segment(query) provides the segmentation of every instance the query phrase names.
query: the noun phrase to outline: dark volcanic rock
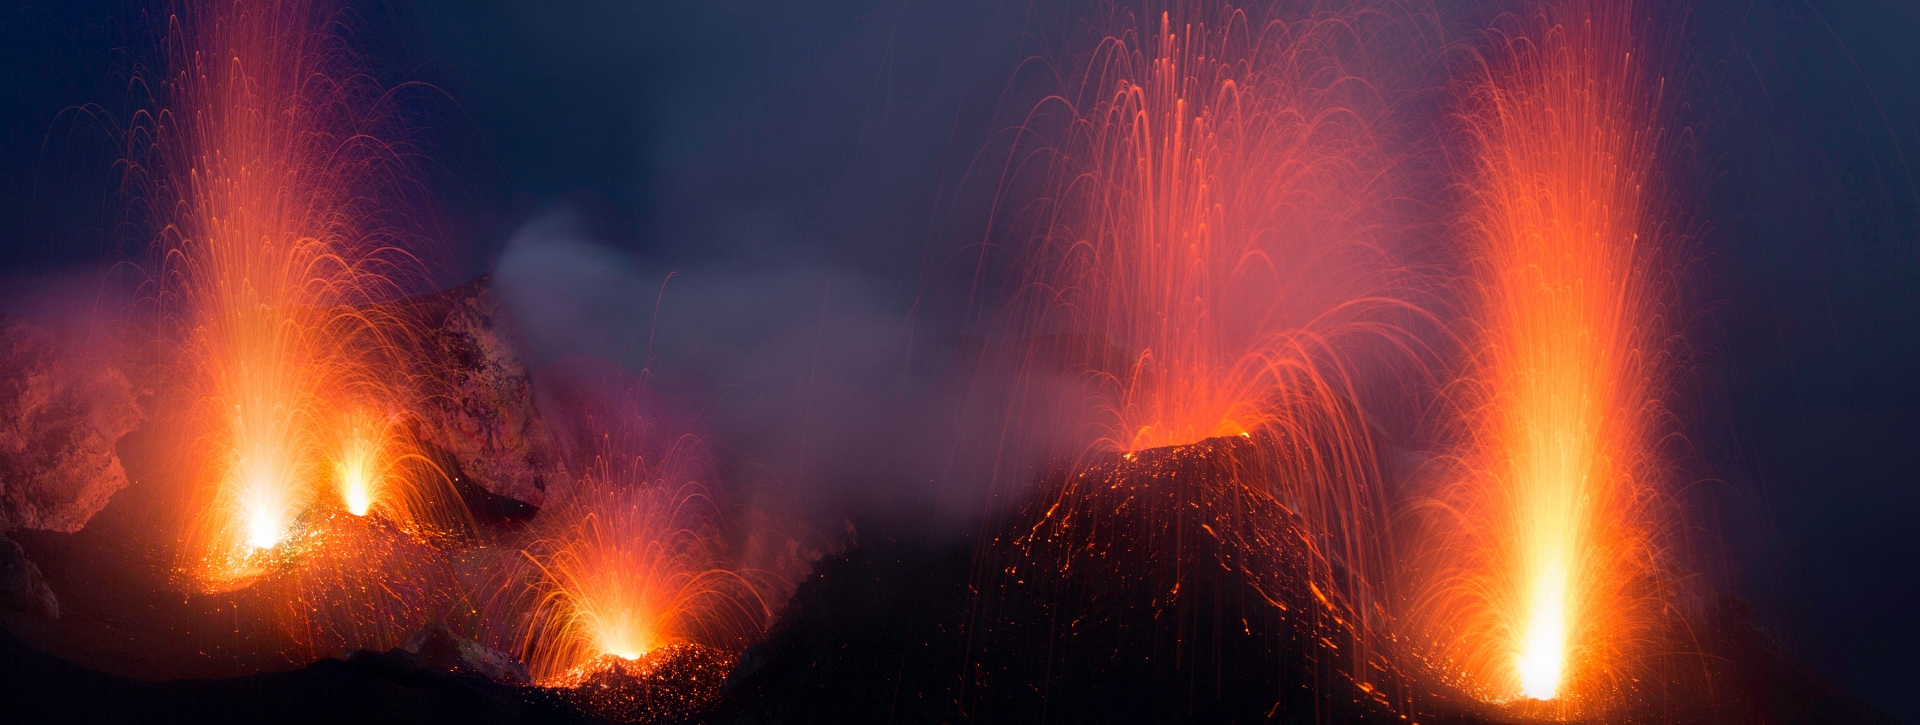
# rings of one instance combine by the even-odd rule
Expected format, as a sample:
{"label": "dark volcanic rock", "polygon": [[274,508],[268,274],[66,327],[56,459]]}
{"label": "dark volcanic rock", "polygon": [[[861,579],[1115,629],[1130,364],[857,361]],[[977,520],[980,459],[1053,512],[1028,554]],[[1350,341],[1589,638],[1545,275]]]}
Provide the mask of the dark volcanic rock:
{"label": "dark volcanic rock", "polygon": [[0,531],[24,528],[65,532],[77,531],[128,483],[114,444],[143,420],[126,376],[101,356],[88,353],[80,343],[26,323],[0,323]]}
{"label": "dark volcanic rock", "polygon": [[427,625],[409,640],[405,649],[419,657],[426,666],[448,671],[477,674],[499,682],[531,685],[532,679],[526,668],[510,655],[456,635],[446,623],[435,622]]}
{"label": "dark volcanic rock", "polygon": [[39,569],[33,562],[27,559],[21,545],[0,534],[0,607],[51,618],[59,618],[59,601],[45,582]]}
{"label": "dark volcanic rock", "polygon": [[[1259,477],[1287,474],[1284,448],[1230,438],[1080,462],[1045,473],[1037,496],[1011,516],[983,527],[981,537],[942,543],[868,522],[856,547],[818,561],[764,641],[744,652],[710,721],[734,723],[875,722],[1135,722],[1504,723],[1567,721],[1550,708],[1487,705],[1433,683],[1420,672],[1399,672],[1385,651],[1356,657],[1352,611],[1314,585],[1340,568],[1311,557],[1301,521],[1257,485]],[[1672,624],[1694,642],[1661,655],[1652,686],[1608,713],[1578,722],[1696,724],[1733,723],[1891,725],[1887,720],[1789,657],[1736,600],[1723,600]],[[1352,676],[1356,658],[1364,661],[1365,683]]]}
{"label": "dark volcanic rock", "polygon": [[1788,723],[1811,725],[1894,725],[1894,721],[1828,681],[1787,653],[1773,633],[1759,624],[1749,603],[1733,597],[1723,596],[1713,598],[1695,618],[1704,662],[1708,664],[1708,683],[1687,695],[1697,722]]}
{"label": "dark volcanic rock", "polygon": [[535,506],[543,505],[548,484],[564,477],[534,403],[529,373],[515,346],[517,336],[509,315],[487,277],[483,276],[463,285],[438,293],[391,303],[396,313],[416,325],[419,332],[408,362],[422,388],[423,400],[416,412],[421,440],[445,452],[462,474],[490,494]]}
{"label": "dark volcanic rock", "polygon": [[730,722],[1221,722],[1382,723],[1471,721],[1467,715],[1439,716],[1392,672],[1374,671],[1364,686],[1348,675],[1354,643],[1340,622],[1352,615],[1314,594],[1298,518],[1239,478],[1263,470],[1254,446],[1234,438],[1059,467],[1045,476],[1032,503],[989,527],[983,538],[938,544],[910,535],[889,537],[869,523],[859,544],[842,556],[824,557],[797,591],[767,641],[744,653],[715,719]]}
{"label": "dark volcanic rock", "polygon": [[548,691],[506,685],[473,675],[451,674],[428,667],[415,655],[398,649],[385,653],[359,652],[346,660],[326,659],[289,672],[266,673],[222,680],[183,680],[148,682],[120,678],[85,669],[29,647],[4,629],[0,629],[0,721],[11,724],[54,723],[377,723],[485,725],[515,723],[595,723]]}

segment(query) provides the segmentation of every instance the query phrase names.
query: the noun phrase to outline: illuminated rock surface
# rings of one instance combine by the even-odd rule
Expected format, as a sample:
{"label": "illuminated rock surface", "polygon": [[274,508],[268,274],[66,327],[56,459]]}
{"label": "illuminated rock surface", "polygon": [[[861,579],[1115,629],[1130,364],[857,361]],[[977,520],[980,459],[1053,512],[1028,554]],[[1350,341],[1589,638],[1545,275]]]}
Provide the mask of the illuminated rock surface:
{"label": "illuminated rock surface", "polygon": [[71,532],[79,530],[114,494],[129,485],[115,448],[115,443],[143,421],[130,384],[118,369],[81,349],[80,343],[28,324],[0,322],[0,531],[31,529]]}
{"label": "illuminated rock surface", "polygon": [[445,452],[459,468],[457,473],[492,494],[535,506],[543,505],[548,485],[565,476],[551,452],[549,436],[535,408],[530,377],[516,345],[514,326],[487,276],[445,291],[393,303],[419,323],[423,332],[414,349],[413,364],[424,395],[419,417],[421,439]]}

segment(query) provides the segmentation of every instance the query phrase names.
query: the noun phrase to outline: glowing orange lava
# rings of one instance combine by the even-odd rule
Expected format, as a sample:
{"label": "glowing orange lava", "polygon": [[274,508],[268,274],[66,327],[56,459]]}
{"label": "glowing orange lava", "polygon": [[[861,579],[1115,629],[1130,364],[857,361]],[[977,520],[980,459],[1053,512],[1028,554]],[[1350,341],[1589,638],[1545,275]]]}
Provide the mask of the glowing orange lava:
{"label": "glowing orange lava", "polygon": [[[1097,432],[1099,449],[1140,450],[1247,433],[1263,426],[1287,425],[1293,403],[1320,407],[1342,383],[1329,339],[1358,329],[1352,324],[1373,301],[1364,292],[1366,270],[1378,262],[1370,236],[1385,215],[1367,207],[1379,197],[1380,153],[1367,120],[1373,101],[1367,84],[1352,76],[1341,58],[1356,26],[1337,14],[1295,21],[1263,20],[1227,5],[1202,2],[1156,10],[1142,18],[1114,8],[1069,89],[1035,108],[1023,125],[1044,138],[1053,124],[1062,124],[1042,157],[1050,162],[1046,199],[1028,207],[1040,243],[1026,291],[1038,300],[1020,326],[1026,335],[1071,333],[1086,347],[1069,353],[1094,379],[1101,415],[1087,427]],[[1107,345],[1117,345],[1125,361],[1109,365]]]}
{"label": "glowing orange lava", "polygon": [[395,388],[383,380],[376,354],[394,325],[353,308],[395,295],[394,272],[412,259],[393,244],[401,237],[391,207],[399,155],[375,137],[379,91],[340,67],[346,52],[328,29],[335,16],[312,3],[295,0],[241,2],[209,1],[189,4],[170,20],[166,109],[154,115],[149,134],[134,136],[152,143],[129,154],[130,164],[151,158],[148,202],[164,224],[160,245],[165,256],[161,286],[179,329],[178,367],[193,384],[191,421],[201,488],[188,497],[194,523],[185,539],[187,570],[204,588],[240,587],[260,572],[264,554],[284,543],[330,481],[346,475],[348,506],[360,514],[375,507],[390,478],[386,463],[408,455],[391,449],[395,438],[346,411],[370,395],[385,408]]}
{"label": "glowing orange lava", "polygon": [[763,627],[767,609],[748,576],[727,569],[717,536],[716,511],[701,482],[680,475],[697,468],[678,450],[653,465],[637,459],[612,467],[602,459],[562,502],[543,511],[534,524],[536,538],[522,553],[534,569],[528,623],[519,647],[537,679],[553,680],[605,654],[634,661],[663,646],[685,643],[724,648],[740,645]]}
{"label": "glowing orange lava", "polygon": [[450,533],[468,530],[472,524],[444,472],[418,449],[418,445],[406,432],[402,415],[379,415],[362,408],[349,409],[335,429],[337,434],[331,459],[331,481],[337,504],[355,516],[381,515],[401,525]]}
{"label": "glowing orange lava", "polygon": [[[1018,130],[1038,147],[1014,146],[1002,193],[1038,189],[1005,223],[1030,250],[1014,311],[1014,337],[1028,341],[1015,372],[1040,382],[1014,393],[1036,414],[1015,415],[1016,436],[1091,464],[1119,451],[1124,462],[1173,448],[1248,461],[1218,460],[1206,465],[1259,473],[1220,479],[1149,475],[1145,469],[1125,468],[1165,515],[1199,492],[1168,489],[1209,480],[1236,496],[1251,492],[1304,519],[1305,542],[1271,529],[1278,521],[1239,516],[1206,524],[1225,541],[1307,547],[1315,587],[1355,617],[1337,625],[1359,635],[1339,653],[1358,682],[1372,677],[1371,634],[1387,563],[1382,546],[1386,510],[1372,434],[1360,412],[1355,357],[1397,357],[1408,342],[1390,317],[1408,308],[1389,294],[1394,277],[1385,241],[1394,221],[1389,184],[1394,175],[1374,123],[1387,115],[1363,50],[1377,28],[1368,14],[1316,3],[1251,11],[1215,1],[1112,3],[1088,23],[1062,89],[1025,113]],[[1062,546],[1087,546],[1097,561],[1138,563],[1134,556],[1169,557],[1160,567],[1188,567],[1179,551],[1107,553],[1101,534],[1121,513],[1083,487],[1056,490]],[[1276,551],[1237,555],[1244,561],[1276,561]]]}
{"label": "glowing orange lava", "polygon": [[348,421],[343,427],[343,439],[339,445],[339,453],[334,463],[335,479],[342,502],[350,513],[356,516],[366,516],[370,511],[376,497],[383,498],[391,472],[387,468],[388,456],[383,447],[389,437],[387,422],[373,420],[364,411],[356,411],[348,415]]}
{"label": "glowing orange lava", "polygon": [[1598,708],[1631,681],[1634,658],[1658,613],[1650,599],[1660,554],[1652,539],[1661,470],[1656,451],[1666,417],[1661,405],[1669,339],[1662,322],[1669,294],[1660,284],[1661,266],[1681,242],[1678,211],[1662,178],[1670,146],[1661,124],[1661,69],[1637,49],[1632,4],[1575,1],[1554,4],[1495,45],[1483,78],[1473,81],[1464,117],[1474,152],[1470,226],[1481,305],[1472,366],[1466,468],[1439,506],[1448,512],[1423,544],[1433,577],[1420,615],[1446,670],[1462,673],[1463,685],[1489,700],[1557,700],[1564,708]]}

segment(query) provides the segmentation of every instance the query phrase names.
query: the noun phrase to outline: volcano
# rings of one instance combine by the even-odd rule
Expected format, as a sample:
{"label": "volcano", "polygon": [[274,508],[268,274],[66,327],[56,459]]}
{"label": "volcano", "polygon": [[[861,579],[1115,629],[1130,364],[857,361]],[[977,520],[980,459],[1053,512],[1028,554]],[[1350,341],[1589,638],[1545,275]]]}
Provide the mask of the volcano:
{"label": "volcano", "polygon": [[[495,680],[404,651],[362,651],[283,672],[219,679],[139,681],[92,671],[45,654],[9,634],[0,639],[0,696],[29,722],[202,721],[216,710],[238,720],[408,722],[784,722],[1131,721],[1445,723],[1529,721],[1525,709],[1490,706],[1390,664],[1391,642],[1376,644],[1358,669],[1352,652],[1369,636],[1353,606],[1336,591],[1344,568],[1318,551],[1301,517],[1273,492],[1291,467],[1280,446],[1253,433],[1140,451],[1093,453],[1036,469],[1028,499],[963,536],[940,537],[885,517],[861,521],[847,550],[820,558],[784,608],[769,635],[738,657],[692,645],[666,648],[638,662],[590,662],[558,689]],[[1740,601],[1720,597],[1686,616],[1698,652],[1672,668],[1664,700],[1626,714],[1630,722],[1771,722],[1890,723],[1792,659]],[[71,582],[87,538],[18,531],[30,555],[47,565],[55,588]],[[97,601],[80,612],[94,629],[116,616]],[[47,629],[26,614],[0,612],[9,629]]]}
{"label": "volcano", "polygon": [[1229,436],[1190,444],[1062,461],[1038,473],[1032,500],[962,541],[941,542],[885,528],[863,531],[857,548],[821,561],[765,644],[748,649],[733,677],[725,712],[774,721],[955,720],[1398,722],[1414,714],[1412,685],[1379,661],[1359,678],[1347,669],[1347,653],[1356,642],[1355,615],[1317,583],[1326,573],[1297,514],[1268,492],[1268,478],[1286,467],[1255,437]]}
{"label": "volcano", "polygon": [[1902,313],[1844,322],[1920,274],[1891,256],[1919,206],[1896,84],[1863,75],[1888,55],[1850,40],[1859,11],[1769,47],[1767,25],[1824,10],[1596,0],[1495,0],[1438,8],[1370,1],[1098,0],[1005,8],[973,3],[499,3],[333,0],[115,0],[45,5],[0,26],[28,81],[0,112],[0,309],[0,722],[791,723],[1888,723],[1800,661],[1732,591],[1761,596],[1810,659],[1884,707],[1905,707],[1903,586],[1898,448],[1920,403],[1901,396]]}

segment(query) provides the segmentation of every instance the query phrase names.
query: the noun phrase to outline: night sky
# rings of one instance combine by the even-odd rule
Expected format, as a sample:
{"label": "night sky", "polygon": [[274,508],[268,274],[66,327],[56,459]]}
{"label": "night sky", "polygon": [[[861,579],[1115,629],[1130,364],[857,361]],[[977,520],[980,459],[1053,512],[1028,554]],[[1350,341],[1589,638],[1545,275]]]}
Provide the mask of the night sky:
{"label": "night sky", "polygon": [[[617,330],[647,312],[667,271],[676,275],[662,310],[706,309],[698,323],[739,346],[769,345],[808,324],[870,330],[872,338],[968,329],[963,306],[944,304],[938,284],[979,206],[961,183],[993,136],[1014,72],[1072,9],[1056,3],[853,2],[396,0],[358,7],[354,17],[371,72],[391,86],[418,80],[399,103],[434,189],[435,284],[453,285],[514,256],[515,235],[562,209],[570,236],[592,241],[590,256],[614,270],[607,298],[581,308]],[[1687,494],[1703,544],[1700,569],[1713,586],[1749,598],[1797,656],[1897,720],[1920,723],[1920,621],[1911,614],[1920,588],[1920,482],[1913,460],[1920,426],[1920,140],[1920,5],[1900,0],[1651,2],[1687,48],[1685,123],[1696,131],[1696,177],[1684,185],[1706,230],[1688,278],[1690,343],[1685,431],[1699,459]],[[47,288],[113,285],[115,263],[145,263],[146,240],[123,226],[115,135],[141,100],[138,72],[153,65],[151,14],[127,2],[71,0],[6,6],[0,31],[0,304],[27,315]],[[1421,11],[1448,42],[1469,42],[1488,5]]]}

